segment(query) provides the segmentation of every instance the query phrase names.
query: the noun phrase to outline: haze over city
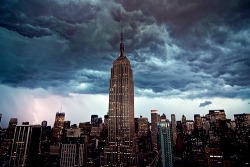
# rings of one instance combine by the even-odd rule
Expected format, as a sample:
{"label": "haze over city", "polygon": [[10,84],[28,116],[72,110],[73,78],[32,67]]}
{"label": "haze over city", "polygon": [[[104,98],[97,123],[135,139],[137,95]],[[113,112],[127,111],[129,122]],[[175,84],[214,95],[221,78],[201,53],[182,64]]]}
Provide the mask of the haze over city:
{"label": "haze over city", "polygon": [[102,118],[108,111],[108,100],[110,69],[119,52],[120,31],[124,33],[125,52],[131,63],[134,75],[135,99],[135,117],[142,115],[150,118],[150,110],[155,109],[169,118],[170,114],[176,114],[176,119],[180,120],[183,114],[189,119],[193,119],[194,114],[206,115],[210,109],[224,109],[228,118],[233,119],[233,114],[242,113],[249,113],[250,99],[250,59],[249,55],[250,51],[250,24],[249,14],[250,2],[243,0],[236,1],[230,0],[225,4],[214,0],[206,1],[193,0],[186,2],[178,0],[173,1],[165,0],[159,1],[141,0],[133,1],[121,0],[117,1],[111,0],[106,1],[96,0],[74,0],[70,1],[54,0],[35,1],[29,0],[25,1],[4,1],[0,2],[0,104],[0,111],[3,115],[1,126],[6,126],[10,117],[17,117],[19,122],[28,121],[32,124],[39,124],[46,119],[51,126],[54,121],[55,113],[59,111],[65,112],[66,119],[74,123],[89,121],[91,114],[97,114]]}

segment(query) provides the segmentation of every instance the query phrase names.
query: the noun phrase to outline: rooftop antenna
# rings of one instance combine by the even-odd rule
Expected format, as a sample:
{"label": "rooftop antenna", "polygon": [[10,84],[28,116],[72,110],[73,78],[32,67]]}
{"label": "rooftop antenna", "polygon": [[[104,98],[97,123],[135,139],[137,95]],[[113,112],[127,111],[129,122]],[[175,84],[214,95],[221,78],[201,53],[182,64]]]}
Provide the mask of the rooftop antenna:
{"label": "rooftop antenna", "polygon": [[121,33],[121,37],[120,48],[120,57],[123,57],[124,55],[124,48],[123,37],[123,33]]}

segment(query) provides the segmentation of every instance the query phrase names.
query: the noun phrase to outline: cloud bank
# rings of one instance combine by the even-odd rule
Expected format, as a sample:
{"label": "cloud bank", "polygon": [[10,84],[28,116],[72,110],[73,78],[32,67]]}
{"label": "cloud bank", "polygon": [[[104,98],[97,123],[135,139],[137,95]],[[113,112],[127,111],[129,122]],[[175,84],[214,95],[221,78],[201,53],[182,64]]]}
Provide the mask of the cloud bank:
{"label": "cloud bank", "polygon": [[130,1],[126,0],[112,1],[90,0],[84,1],[78,0],[66,1],[52,0],[36,1],[32,0],[20,1],[12,1],[8,0],[0,2],[0,75],[0,83],[7,86],[33,89],[42,88],[51,93],[66,96],[71,93],[82,94],[108,94],[110,71],[113,61],[118,55],[120,34],[123,30],[125,37],[125,49],[133,67],[135,84],[135,96],[161,97],[190,99],[215,97],[249,99],[250,95],[250,59],[249,55],[250,51],[250,24],[249,13],[250,3],[246,0],[234,1],[230,0],[226,3],[221,3],[215,0],[205,1],[192,0],[185,2],[178,0],[174,1],[166,0],[155,1],[147,0]]}

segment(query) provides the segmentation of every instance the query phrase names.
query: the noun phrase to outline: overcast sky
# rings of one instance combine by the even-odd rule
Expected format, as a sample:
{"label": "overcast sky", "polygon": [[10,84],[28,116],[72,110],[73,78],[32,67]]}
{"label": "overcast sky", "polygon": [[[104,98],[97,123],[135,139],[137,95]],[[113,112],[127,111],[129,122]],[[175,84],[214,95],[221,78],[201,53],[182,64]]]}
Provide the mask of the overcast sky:
{"label": "overcast sky", "polygon": [[131,63],[134,74],[135,98],[135,116],[141,115],[150,118],[150,110],[157,109],[160,114],[165,113],[169,119],[170,114],[176,114],[178,121],[184,113],[188,119],[193,119],[194,114],[204,115],[211,109],[224,109],[228,118],[233,119],[233,114],[240,113],[250,113],[250,0],[228,0],[224,2],[216,0],[192,0],[188,1],[176,0],[87,0],[21,0],[5,0],[0,2],[0,111],[3,115],[2,126],[6,125],[10,117],[17,117],[19,122],[28,121],[32,124],[37,124],[46,119],[52,125],[55,117],[55,113],[59,111],[65,112],[66,119],[74,123],[89,121],[91,114],[97,114],[102,117],[108,110],[108,97],[110,69],[119,52],[120,31],[124,32],[125,52]]}

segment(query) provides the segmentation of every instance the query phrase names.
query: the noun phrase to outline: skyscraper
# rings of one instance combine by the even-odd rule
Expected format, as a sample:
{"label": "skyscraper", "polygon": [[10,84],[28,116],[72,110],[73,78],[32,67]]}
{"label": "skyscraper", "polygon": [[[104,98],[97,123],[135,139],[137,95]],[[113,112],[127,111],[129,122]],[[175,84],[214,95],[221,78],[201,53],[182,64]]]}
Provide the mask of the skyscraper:
{"label": "skyscraper", "polygon": [[161,167],[173,167],[172,152],[171,136],[170,129],[170,123],[168,119],[167,121],[165,114],[163,114],[160,119],[160,122],[158,124],[158,149],[161,155]]}
{"label": "skyscraper", "polygon": [[134,157],[134,152],[133,141],[135,133],[134,126],[134,88],[133,73],[130,64],[130,62],[126,56],[124,51],[123,34],[121,34],[120,50],[119,57],[113,62],[113,66],[111,69],[111,73],[109,95],[109,108],[108,135],[108,144],[104,152],[104,160],[105,166],[128,166],[133,163]]}
{"label": "skyscraper", "polygon": [[151,131],[152,145],[153,149],[156,149],[157,147],[157,125],[159,121],[158,116],[158,111],[156,110],[151,110]]}
{"label": "skyscraper", "polygon": [[65,113],[63,113],[57,112],[56,114],[53,130],[53,136],[55,141],[61,140],[62,131],[64,126]]}
{"label": "skyscraper", "polygon": [[175,114],[171,114],[171,123],[172,135],[172,139],[173,143],[171,144],[175,145],[176,143],[177,136],[176,127],[176,121]]}

